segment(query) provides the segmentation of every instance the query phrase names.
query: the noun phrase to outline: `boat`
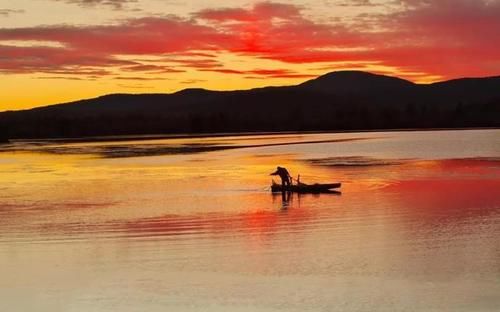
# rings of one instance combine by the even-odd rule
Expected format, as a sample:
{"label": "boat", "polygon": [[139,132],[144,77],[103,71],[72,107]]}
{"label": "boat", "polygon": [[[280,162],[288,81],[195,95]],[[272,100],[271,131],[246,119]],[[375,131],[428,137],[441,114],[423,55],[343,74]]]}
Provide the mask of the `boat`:
{"label": "boat", "polygon": [[317,184],[319,183],[311,184],[307,184],[299,182],[299,183],[286,186],[276,183],[273,179],[271,187],[271,191],[274,193],[277,192],[281,192],[304,193],[302,194],[309,193],[315,194],[324,193],[334,193],[338,194],[338,191],[333,190],[341,187],[341,183]]}

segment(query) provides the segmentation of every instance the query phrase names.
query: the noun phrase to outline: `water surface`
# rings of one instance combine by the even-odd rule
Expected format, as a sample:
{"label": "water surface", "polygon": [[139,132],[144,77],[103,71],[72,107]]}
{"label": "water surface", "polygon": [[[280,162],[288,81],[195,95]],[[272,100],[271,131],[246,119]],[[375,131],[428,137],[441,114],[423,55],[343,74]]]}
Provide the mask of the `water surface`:
{"label": "water surface", "polygon": [[[0,311],[498,311],[500,301],[500,130],[478,130],[473,131],[385,132],[330,134],[304,134],[160,139],[108,142],[18,142],[2,147],[0,159]],[[281,164],[306,182],[343,182],[342,195],[270,195],[271,172]]]}

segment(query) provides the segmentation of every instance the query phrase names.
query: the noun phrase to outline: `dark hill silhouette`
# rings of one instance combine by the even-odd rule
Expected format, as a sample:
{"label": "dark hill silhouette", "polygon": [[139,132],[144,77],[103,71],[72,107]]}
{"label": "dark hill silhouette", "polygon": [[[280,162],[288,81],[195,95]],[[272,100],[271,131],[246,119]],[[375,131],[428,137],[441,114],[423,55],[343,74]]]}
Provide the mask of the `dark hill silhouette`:
{"label": "dark hill silhouette", "polygon": [[3,133],[0,133],[0,144],[9,143],[9,140],[8,139],[6,130],[4,129],[0,129],[1,132],[3,130]]}
{"label": "dark hill silhouette", "polygon": [[414,86],[415,84],[409,81],[393,77],[357,71],[342,71],[340,72],[333,72],[305,82],[300,85],[300,87],[305,89],[324,92],[333,94],[342,95],[364,92],[375,92],[379,93],[387,90],[406,89]]}
{"label": "dark hill silhouette", "polygon": [[353,71],[330,73],[296,86],[280,87],[270,87],[237,91],[213,91],[202,89],[187,89],[171,94],[115,94],[84,100],[21,111],[0,113],[0,129],[8,138],[56,138],[113,135],[195,133],[270,131],[368,130],[375,129],[410,128],[500,127],[500,77],[459,79],[426,85],[417,84],[398,78]]}

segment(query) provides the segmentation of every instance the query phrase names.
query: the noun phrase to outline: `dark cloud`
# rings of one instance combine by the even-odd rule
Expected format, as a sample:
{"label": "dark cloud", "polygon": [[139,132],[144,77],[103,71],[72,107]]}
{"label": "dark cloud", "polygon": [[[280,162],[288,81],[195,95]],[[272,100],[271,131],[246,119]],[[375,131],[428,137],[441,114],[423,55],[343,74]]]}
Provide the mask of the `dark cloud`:
{"label": "dark cloud", "polygon": [[123,5],[130,3],[137,2],[137,0],[54,0],[52,1],[64,2],[72,4],[75,4],[83,7],[102,6],[107,6],[111,7],[115,9],[121,9],[125,6]]}
{"label": "dark cloud", "polygon": [[350,0],[346,1],[342,1],[334,2],[334,4],[338,6],[355,7],[367,7],[378,6],[381,4],[376,4],[371,1],[371,0]]}
{"label": "dark cloud", "polygon": [[216,72],[218,73],[231,74],[244,75],[249,78],[254,79],[277,78],[309,78],[317,75],[311,75],[298,73],[287,69],[265,69],[243,70],[238,70],[222,68],[216,68],[214,69],[200,69],[200,71]]}
{"label": "dark cloud", "polygon": [[6,9],[0,9],[0,17],[7,17],[13,14],[18,14],[23,13],[26,11],[22,10]]}
{"label": "dark cloud", "polygon": [[115,77],[112,79],[119,80],[127,80],[144,81],[148,81],[165,80],[169,80],[168,78],[162,77],[148,77],[130,76],[117,76],[119,77]]}
{"label": "dark cloud", "polygon": [[135,72],[161,73],[180,73],[185,72],[184,70],[176,69],[173,68],[169,66],[154,65],[148,64],[138,64],[134,65],[128,66],[120,68],[124,71]]}

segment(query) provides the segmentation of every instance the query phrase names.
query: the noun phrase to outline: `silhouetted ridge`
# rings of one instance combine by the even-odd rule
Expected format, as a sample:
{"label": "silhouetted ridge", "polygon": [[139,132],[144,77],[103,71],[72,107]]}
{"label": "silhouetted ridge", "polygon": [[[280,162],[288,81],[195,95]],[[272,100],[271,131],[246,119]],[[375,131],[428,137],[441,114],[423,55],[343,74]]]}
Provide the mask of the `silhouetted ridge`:
{"label": "silhouetted ridge", "polygon": [[204,95],[212,93],[217,91],[213,91],[202,88],[187,88],[174,93],[174,94],[179,95]]}
{"label": "silhouetted ridge", "polygon": [[380,75],[359,71],[339,71],[327,74],[301,84],[300,87],[315,91],[325,92],[335,94],[347,94],[359,92],[384,91],[394,89],[408,88],[414,85],[412,82],[402,79],[388,76]]}
{"label": "silhouetted ridge", "polygon": [[250,90],[224,91],[213,91],[202,89],[187,89],[171,94],[113,94],[90,99],[21,111],[0,113],[0,141],[9,138],[40,138],[148,134],[196,133],[266,131],[293,131],[356,130],[407,128],[500,127],[500,77],[460,79],[427,85],[415,84],[402,79],[356,71],[344,71],[331,73],[306,82],[297,86],[259,88]]}
{"label": "silhouetted ridge", "polygon": [[0,129],[1,130],[5,131],[4,132],[0,133],[0,144],[9,143],[8,137],[6,135],[6,130],[4,129]]}

